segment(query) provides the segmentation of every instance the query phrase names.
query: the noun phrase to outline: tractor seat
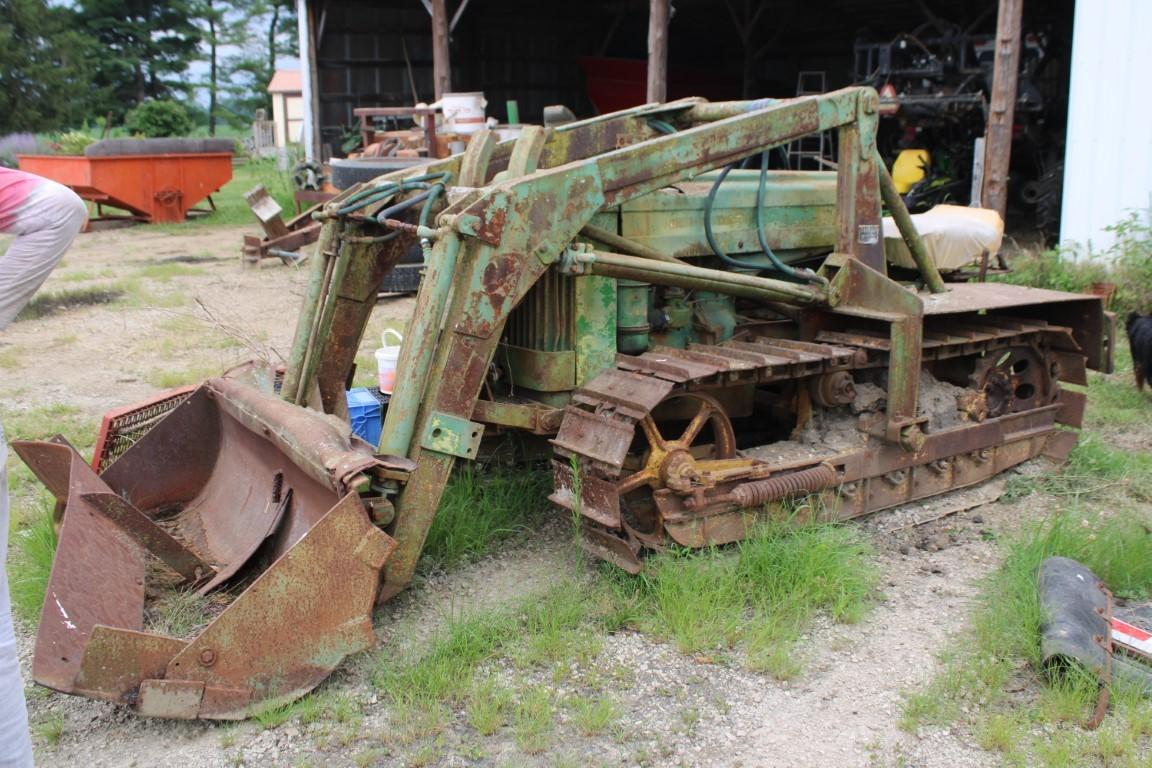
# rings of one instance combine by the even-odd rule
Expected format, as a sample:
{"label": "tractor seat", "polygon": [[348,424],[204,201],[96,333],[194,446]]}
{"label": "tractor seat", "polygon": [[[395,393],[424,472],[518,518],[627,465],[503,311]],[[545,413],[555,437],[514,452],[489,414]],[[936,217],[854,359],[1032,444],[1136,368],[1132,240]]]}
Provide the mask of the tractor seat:
{"label": "tractor seat", "polygon": [[[988,209],[949,205],[938,205],[923,213],[911,215],[913,224],[924,242],[930,257],[941,272],[951,272],[980,264],[984,251],[995,256],[1001,245],[1005,226],[997,212]],[[882,222],[886,260],[892,265],[915,270],[916,265],[892,217],[884,217]]]}

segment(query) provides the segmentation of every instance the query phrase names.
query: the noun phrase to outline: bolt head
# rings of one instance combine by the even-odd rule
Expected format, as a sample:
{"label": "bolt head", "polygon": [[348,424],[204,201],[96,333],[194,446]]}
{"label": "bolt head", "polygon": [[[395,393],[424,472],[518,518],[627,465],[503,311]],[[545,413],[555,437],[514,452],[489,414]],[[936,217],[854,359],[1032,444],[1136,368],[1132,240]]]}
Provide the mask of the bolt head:
{"label": "bolt head", "polygon": [[199,655],[199,661],[202,666],[208,667],[213,665],[216,660],[216,654],[214,650],[207,648],[201,651]]}

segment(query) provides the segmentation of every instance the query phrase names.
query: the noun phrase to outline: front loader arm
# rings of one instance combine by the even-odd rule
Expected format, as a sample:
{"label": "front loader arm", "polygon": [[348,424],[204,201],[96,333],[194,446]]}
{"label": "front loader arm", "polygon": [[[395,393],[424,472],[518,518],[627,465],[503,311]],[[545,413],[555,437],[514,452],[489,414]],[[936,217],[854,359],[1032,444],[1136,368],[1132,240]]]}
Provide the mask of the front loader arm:
{"label": "front loader arm", "polygon": [[386,416],[380,451],[414,460],[417,469],[396,496],[396,518],[390,531],[399,546],[386,566],[382,600],[408,585],[455,459],[473,457],[484,426],[472,421],[473,411],[509,313],[597,212],[816,131],[838,128],[852,136],[844,142],[859,151],[843,154],[841,175],[845,204],[839,206],[839,251],[884,269],[879,241],[857,234],[878,232],[880,210],[874,156],[875,92],[865,89],[848,89],[831,94],[779,103],[744,113],[739,107],[711,115],[722,119],[500,183],[452,216],[441,216],[437,240],[429,255],[429,275],[418,299],[415,322],[427,331],[408,334],[398,365],[401,372]]}

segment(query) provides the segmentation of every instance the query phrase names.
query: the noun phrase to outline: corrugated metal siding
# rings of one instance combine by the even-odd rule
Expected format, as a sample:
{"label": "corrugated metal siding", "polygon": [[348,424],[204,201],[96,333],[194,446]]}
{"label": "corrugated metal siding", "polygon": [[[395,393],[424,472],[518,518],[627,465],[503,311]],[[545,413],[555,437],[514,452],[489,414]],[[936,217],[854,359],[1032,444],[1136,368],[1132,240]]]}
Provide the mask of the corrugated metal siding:
{"label": "corrugated metal siding", "polygon": [[1152,2],[1141,0],[1081,0],[1076,5],[1062,210],[1061,241],[1067,244],[1075,243],[1097,254],[1112,245],[1115,238],[1103,228],[1120,220],[1132,209],[1146,209],[1152,206],[1152,92],[1147,84],[1152,67]]}

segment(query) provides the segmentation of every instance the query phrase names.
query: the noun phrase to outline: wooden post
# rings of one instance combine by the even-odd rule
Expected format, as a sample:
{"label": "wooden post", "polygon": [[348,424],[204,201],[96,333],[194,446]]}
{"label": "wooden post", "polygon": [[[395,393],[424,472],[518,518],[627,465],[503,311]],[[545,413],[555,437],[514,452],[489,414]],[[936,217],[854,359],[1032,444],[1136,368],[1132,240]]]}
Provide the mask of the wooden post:
{"label": "wooden post", "polygon": [[663,102],[667,100],[667,60],[668,48],[667,39],[671,0],[650,0],[650,9],[648,41],[647,90],[647,102]]}
{"label": "wooden post", "polygon": [[984,207],[998,212],[1003,219],[1006,213],[1008,180],[1018,76],[1020,65],[1021,25],[1023,0],[999,0],[993,80],[985,142],[983,194],[981,200]]}
{"label": "wooden post", "polygon": [[447,92],[451,92],[451,71],[449,45],[449,19],[446,7],[446,0],[431,0],[432,12],[432,30],[434,97],[437,101]]}

